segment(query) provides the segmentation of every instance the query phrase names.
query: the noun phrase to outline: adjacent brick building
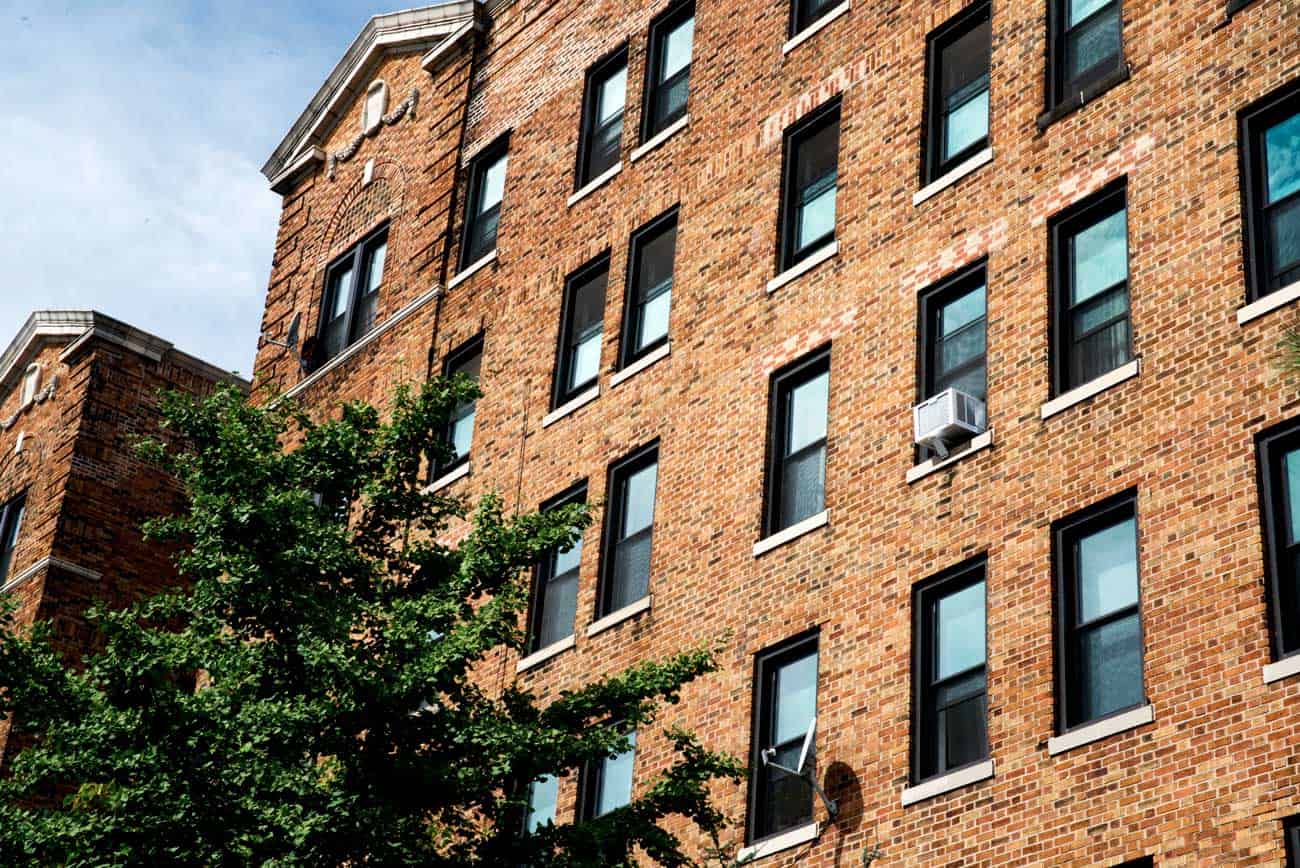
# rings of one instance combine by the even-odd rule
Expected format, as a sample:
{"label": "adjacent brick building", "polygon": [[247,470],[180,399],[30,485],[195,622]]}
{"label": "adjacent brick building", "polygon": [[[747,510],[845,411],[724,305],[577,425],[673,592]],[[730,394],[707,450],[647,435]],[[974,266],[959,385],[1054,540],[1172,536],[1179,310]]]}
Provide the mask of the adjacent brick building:
{"label": "adjacent brick building", "polygon": [[[84,615],[91,603],[125,604],[177,581],[169,551],[144,541],[140,526],[149,518],[182,505],[180,490],[172,478],[136,456],[134,445],[139,438],[159,436],[158,395],[166,389],[201,395],[220,383],[248,384],[152,335],[94,311],[40,311],[32,314],[0,356],[0,588],[17,601],[15,625],[21,629],[37,620],[50,622],[57,647],[73,655],[94,647],[95,636]],[[9,722],[0,723],[0,757],[8,740]]]}
{"label": "adjacent brick building", "polygon": [[[496,489],[521,510],[576,496],[607,504],[582,546],[539,567],[528,657],[496,660],[499,676],[548,692],[702,641],[727,636],[723,672],[693,685],[667,719],[750,761],[755,782],[718,793],[749,853],[767,864],[852,865],[877,846],[880,864],[1282,865],[1300,808],[1300,623],[1289,488],[1300,387],[1274,364],[1300,292],[1300,3],[1289,0],[994,0],[990,3],[675,0],[466,0],[372,18],[264,169],[284,203],[263,329],[278,340],[302,317],[307,365],[270,343],[260,347],[255,375],[323,413],[344,398],[384,402],[394,384],[448,368],[478,372],[485,394],[449,431],[464,459],[431,471],[431,485],[472,494]],[[635,755],[534,785],[536,821],[610,807],[671,761],[659,732],[638,733]],[[762,750],[795,765],[816,697],[815,774],[840,809],[833,818],[809,788],[763,767]],[[916,441],[912,406],[931,397],[960,412],[968,434]],[[976,400],[957,407],[949,386]]]}

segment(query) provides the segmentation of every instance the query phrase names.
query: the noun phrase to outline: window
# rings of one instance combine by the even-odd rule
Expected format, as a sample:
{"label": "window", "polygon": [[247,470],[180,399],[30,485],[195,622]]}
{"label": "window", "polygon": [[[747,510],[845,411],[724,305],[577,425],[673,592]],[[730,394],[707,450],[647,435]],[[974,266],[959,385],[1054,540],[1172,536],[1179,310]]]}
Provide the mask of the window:
{"label": "window", "polygon": [[917,589],[914,600],[914,696],[913,767],[914,781],[919,782],[988,758],[986,719],[986,565],[982,558],[935,577]]}
{"label": "window", "polygon": [[987,398],[986,329],[986,263],[980,262],[942,281],[920,296],[919,333],[919,400],[924,400],[954,387],[982,401]]}
{"label": "window", "polygon": [[627,51],[625,46],[609,58],[596,66],[588,73],[583,108],[583,119],[580,134],[579,163],[577,176],[577,188],[581,188],[619,163],[626,92],[627,66]]}
{"label": "window", "polygon": [[1228,0],[1227,11],[1228,16],[1230,17],[1237,12],[1245,8],[1256,0]]}
{"label": "window", "polygon": [[1297,868],[1300,864],[1300,816],[1294,816],[1284,821],[1285,844],[1287,857],[1286,868]]}
{"label": "window", "polygon": [[769,432],[769,465],[767,473],[767,510],[765,535],[770,535],[819,513],[824,509],[830,350],[826,348],[778,372],[772,378]]}
{"label": "window", "polygon": [[1073,100],[1082,101],[1082,92],[1122,69],[1121,18],[1121,0],[1050,0],[1049,89],[1048,109],[1054,108]]}
{"label": "window", "polygon": [[927,42],[928,70],[928,88],[925,183],[933,181],[987,146],[989,133],[989,85],[991,45],[990,10],[987,1],[974,4],[930,35]]}
{"label": "window", "polygon": [[630,246],[626,304],[623,325],[621,366],[626,367],[667,341],[677,232],[677,213],[675,209],[633,233]]}
{"label": "window", "polygon": [[610,471],[607,498],[605,549],[602,561],[603,582],[599,600],[599,615],[604,616],[646,598],[649,587],[658,464],[658,445],[652,444],[613,466]]}
{"label": "window", "polygon": [[1061,732],[1144,704],[1143,655],[1139,595],[1136,495],[1130,492],[1055,524],[1058,619],[1058,719]]}
{"label": "window", "polygon": [[1127,363],[1132,358],[1128,271],[1127,222],[1125,190],[1122,182],[1086,199],[1053,221],[1051,228],[1055,311],[1054,322],[1053,363],[1056,395],[1071,390]]}
{"label": "window", "polygon": [[777,764],[791,769],[797,766],[805,737],[817,711],[818,638],[815,633],[758,654],[755,663],[754,710],[750,783],[749,841],[757,841],[806,824],[813,819],[812,790],[804,782],[779,772],[762,762],[764,750],[775,750],[769,757]]}
{"label": "window", "polygon": [[791,0],[791,19],[789,36],[794,37],[815,23],[822,17],[836,7],[841,0]]}
{"label": "window", "polygon": [[329,360],[365,335],[373,327],[386,258],[387,230],[385,226],[373,233],[338,259],[327,271],[317,349],[314,361],[319,364]]}
{"label": "window", "polygon": [[[582,548],[582,541],[580,537],[570,548],[564,550],[554,549],[544,558],[535,571],[533,597],[530,613],[528,650],[531,654],[573,635]],[[584,483],[545,504],[542,510],[549,510],[573,503],[583,503],[586,499],[586,487]]]}
{"label": "window", "polygon": [[463,270],[495,251],[499,227],[507,168],[508,138],[504,137],[476,156],[470,167],[466,216],[459,268]]}
{"label": "window", "polygon": [[816,112],[787,131],[785,138],[780,270],[789,269],[835,239],[836,194],[839,128],[839,104],[835,100],[831,105]]}
{"label": "window", "polygon": [[[476,400],[470,400],[453,409],[444,433],[444,441],[454,450],[454,455],[438,467],[435,475],[440,476],[459,466],[468,460],[472,442],[476,409]],[[468,343],[451,353],[445,361],[443,375],[448,378],[463,374],[477,383],[480,377],[482,350],[482,337],[476,337]]]}
{"label": "window", "polygon": [[597,383],[599,372],[605,298],[609,261],[607,253],[566,280],[553,401],[553,407],[559,407]]}
{"label": "window", "polygon": [[1300,421],[1292,421],[1261,434],[1257,439],[1259,476],[1261,488],[1261,510],[1265,526],[1265,550],[1271,620],[1275,657],[1279,659],[1300,653]]}
{"label": "window", "polygon": [[580,820],[594,819],[631,803],[633,791],[633,775],[637,732],[633,731],[627,735],[629,746],[627,750],[606,757],[599,761],[589,763],[584,767],[581,786],[582,791],[579,812]]}
{"label": "window", "polygon": [[1300,281],[1300,83],[1295,83],[1246,110],[1241,115],[1241,146],[1245,221],[1246,265],[1250,299],[1257,299]]}
{"label": "window", "polygon": [[8,580],[14,554],[18,541],[25,512],[25,493],[18,495],[0,508],[0,583]]}
{"label": "window", "polygon": [[676,5],[651,25],[647,66],[647,82],[643,115],[642,142],[650,139],[686,114],[693,46],[694,22],[694,2],[685,2]]}
{"label": "window", "polygon": [[1153,857],[1149,856],[1143,856],[1120,863],[1116,868],[1153,868],[1154,864]]}
{"label": "window", "polygon": [[555,775],[548,774],[540,777],[529,784],[527,794],[527,809],[524,816],[523,830],[525,835],[530,835],[546,825],[555,824],[559,782]]}

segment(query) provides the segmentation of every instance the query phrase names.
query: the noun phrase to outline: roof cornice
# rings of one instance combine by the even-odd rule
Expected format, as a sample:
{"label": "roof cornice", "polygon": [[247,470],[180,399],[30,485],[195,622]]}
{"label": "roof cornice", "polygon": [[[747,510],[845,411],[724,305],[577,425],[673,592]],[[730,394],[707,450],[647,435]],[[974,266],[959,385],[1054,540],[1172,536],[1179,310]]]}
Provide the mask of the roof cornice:
{"label": "roof cornice", "polygon": [[343,114],[368,84],[368,75],[380,59],[391,54],[432,51],[452,37],[457,41],[467,33],[481,31],[486,26],[487,14],[483,0],[454,0],[441,4],[375,16],[364,27],[263,167],[262,172],[278,192],[284,192],[303,171],[318,164],[316,153],[342,119]]}
{"label": "roof cornice", "polygon": [[53,344],[61,344],[65,346],[60,358],[65,361],[92,341],[99,338],[156,361],[167,359],[210,381],[232,383],[246,390],[250,388],[249,382],[202,360],[176,349],[170,342],[101,313],[87,310],[65,310],[61,311],[37,311],[31,314],[0,357],[0,395],[7,394],[41,348]]}

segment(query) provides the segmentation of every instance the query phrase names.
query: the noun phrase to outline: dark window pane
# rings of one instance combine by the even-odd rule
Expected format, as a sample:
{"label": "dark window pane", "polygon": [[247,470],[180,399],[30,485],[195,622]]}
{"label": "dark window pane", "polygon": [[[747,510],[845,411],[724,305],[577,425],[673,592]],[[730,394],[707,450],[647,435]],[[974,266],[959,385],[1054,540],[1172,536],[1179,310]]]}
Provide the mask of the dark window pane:
{"label": "dark window pane", "polygon": [[948,160],[988,136],[989,102],[988,98],[989,78],[990,22],[985,19],[942,49],[942,55],[939,61],[942,93],[943,133],[942,160]]}
{"label": "dark window pane", "polygon": [[1300,195],[1296,195],[1286,202],[1268,210],[1268,225],[1270,248],[1272,255],[1274,282],[1280,288],[1300,278],[1300,274],[1295,273],[1300,266]]}
{"label": "dark window pane", "polygon": [[652,34],[651,56],[657,59],[650,90],[646,137],[650,137],[684,115],[688,99],[690,68],[693,50],[694,19],[693,15],[673,23],[656,27]]}
{"label": "dark window pane", "polygon": [[825,467],[825,445],[814,445],[786,458],[782,465],[780,523],[780,528],[785,528],[821,512],[824,507]]}
{"label": "dark window pane", "polygon": [[1065,55],[1065,73],[1067,85],[1080,81],[1099,69],[1110,66],[1116,66],[1120,49],[1121,29],[1120,6],[1118,2],[1105,3],[1098,0],[1084,0],[1084,2],[1071,2],[1070,29],[1066,36]]}
{"label": "dark window pane", "polygon": [[22,528],[23,520],[25,516],[25,497],[21,495],[0,508],[0,583],[7,579],[12,565],[13,557]]}
{"label": "dark window pane", "polygon": [[649,586],[657,473],[657,462],[652,458],[634,458],[632,464],[614,470],[611,481],[612,501],[610,520],[613,524],[611,548],[606,554],[608,584],[601,596],[601,613],[606,614],[643,599],[648,594]]}
{"label": "dark window pane", "polygon": [[599,371],[607,270],[603,266],[599,271],[581,278],[579,283],[570,283],[567,319],[563,336],[564,354],[561,364],[561,386],[557,395],[557,405],[597,378]]}
{"label": "dark window pane", "polygon": [[983,282],[940,306],[934,328],[936,345],[933,366],[934,385],[929,394],[936,394],[946,388],[955,387],[982,400],[986,393],[986,367],[984,363],[986,348],[986,334],[985,315],[986,291]]}
{"label": "dark window pane", "polygon": [[[809,787],[802,781],[768,767],[763,770],[767,794],[766,817],[766,827],[758,832],[760,837],[801,826],[811,820],[813,807]],[[791,769],[798,760],[801,744],[795,744],[778,751],[774,759],[779,764]]]}
{"label": "dark window pane", "polygon": [[798,144],[795,154],[795,180],[797,187],[797,200],[795,242],[797,252],[801,251],[835,231],[835,216],[838,139],[838,121],[826,125]]}
{"label": "dark window pane", "polygon": [[1086,383],[1126,363],[1129,359],[1130,340],[1128,319],[1124,319],[1079,341],[1076,345],[1072,354],[1072,382],[1076,384]]}
{"label": "dark window pane", "polygon": [[1080,690],[1080,705],[1075,723],[1096,719],[1141,703],[1143,699],[1142,654],[1138,613],[1081,631],[1078,638]]}
{"label": "dark window pane", "polygon": [[812,794],[806,783],[776,770],[762,761],[762,752],[772,748],[771,762],[793,770],[798,767],[806,736],[817,710],[817,650],[814,641],[804,640],[792,648],[760,656],[757,675],[759,690],[755,713],[758,717],[753,757],[754,773],[752,838],[762,838],[806,823],[812,818]]}
{"label": "dark window pane", "polygon": [[1284,496],[1287,519],[1285,526],[1287,531],[1286,542],[1288,546],[1300,542],[1300,449],[1294,449],[1284,454],[1282,459]]}
{"label": "dark window pane", "polygon": [[837,0],[791,0],[795,8],[795,29],[796,34],[814,23],[833,6]]}
{"label": "dark window pane", "polygon": [[667,336],[673,279],[676,238],[676,221],[643,241],[634,242],[637,273],[634,278],[635,293],[631,315],[631,353],[636,354]]}
{"label": "dark window pane", "polygon": [[1065,317],[1059,332],[1063,344],[1055,350],[1059,391],[1064,391],[1087,382],[1128,362],[1131,357],[1131,332],[1128,287],[1127,210],[1123,203],[1123,192],[1107,193],[1100,202],[1086,203],[1077,217],[1068,217],[1054,255],[1064,260],[1064,295],[1058,316]]}
{"label": "dark window pane", "polygon": [[950,705],[940,710],[938,723],[941,752],[939,769],[953,769],[983,759],[987,754],[985,694],[981,692],[962,701]]}
{"label": "dark window pane", "polygon": [[559,575],[546,583],[536,647],[541,649],[564,639],[573,634],[579,576],[579,572],[575,569]]}
{"label": "dark window pane", "polygon": [[580,185],[588,182],[614,166],[619,160],[626,91],[627,64],[623,63],[617,68],[604,73],[591,81],[592,92],[588,97],[586,112],[588,116],[584,119],[586,153],[579,179]]}

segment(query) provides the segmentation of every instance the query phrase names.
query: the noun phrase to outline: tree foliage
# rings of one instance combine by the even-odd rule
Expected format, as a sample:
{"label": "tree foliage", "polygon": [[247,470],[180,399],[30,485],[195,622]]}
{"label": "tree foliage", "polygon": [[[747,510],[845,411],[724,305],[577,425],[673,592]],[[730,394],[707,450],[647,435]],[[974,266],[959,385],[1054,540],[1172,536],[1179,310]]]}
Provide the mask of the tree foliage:
{"label": "tree foliage", "polygon": [[[14,718],[14,740],[30,746],[7,759],[9,776],[0,783],[0,863],[79,865],[619,865],[642,853],[664,865],[692,864],[662,820],[683,815],[716,840],[726,821],[709,800],[710,782],[740,777],[740,766],[680,730],[667,733],[677,759],[633,804],[593,820],[549,826],[528,837],[520,835],[527,782],[547,773],[570,774],[626,745],[626,727],[649,727],[687,683],[717,668],[711,648],[699,647],[544,699],[502,676],[500,650],[523,647],[519,624],[528,600],[528,567],[552,547],[572,544],[593,519],[588,507],[575,505],[544,513],[508,514],[501,498],[489,494],[475,504],[423,490],[422,459],[447,455],[440,435],[452,408],[478,395],[475,384],[460,377],[397,390],[386,418],[367,404],[347,404],[337,419],[317,423],[287,404],[269,408],[250,405],[234,388],[197,400],[171,394],[163,399],[164,425],[184,447],[143,444],[143,452],[182,481],[189,507],[147,525],[149,538],[178,548],[184,587],[119,611],[92,609],[91,620],[104,639],[102,650],[69,662],[53,649],[47,624],[0,640],[0,710]],[[436,539],[458,521],[469,521],[468,534],[453,548]],[[351,504],[350,520],[339,520],[339,504]]]}

